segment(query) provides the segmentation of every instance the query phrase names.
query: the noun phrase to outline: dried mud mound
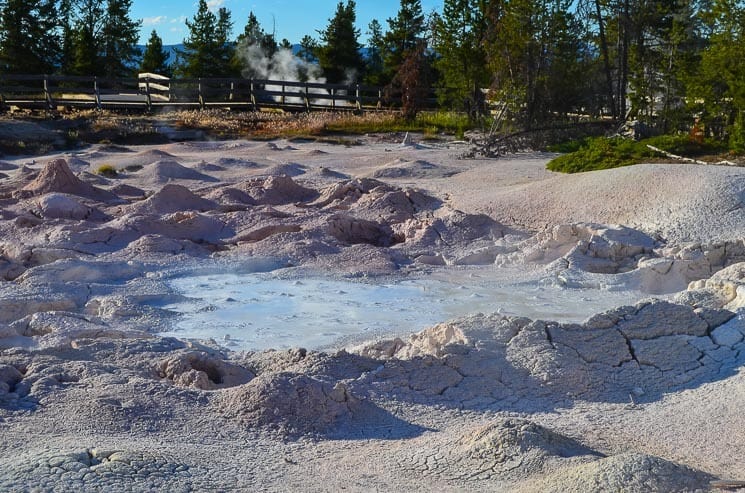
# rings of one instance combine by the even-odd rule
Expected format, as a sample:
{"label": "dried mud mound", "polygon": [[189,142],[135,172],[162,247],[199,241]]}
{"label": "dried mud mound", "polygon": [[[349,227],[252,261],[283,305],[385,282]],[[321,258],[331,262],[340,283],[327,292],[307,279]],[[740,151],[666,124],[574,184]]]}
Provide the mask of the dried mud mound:
{"label": "dried mud mound", "polygon": [[172,180],[186,180],[217,183],[218,179],[182,165],[174,160],[159,160],[145,167],[139,174],[151,183],[156,184],[165,183]]}
{"label": "dried mud mound", "polygon": [[[337,240],[350,244],[365,243],[380,246],[401,245],[401,250],[413,258],[429,255],[434,251],[443,250],[455,258],[452,262],[457,263],[459,257],[470,255],[471,250],[480,247],[476,240],[482,240],[487,243],[504,236],[506,229],[486,216],[466,214],[443,207],[440,201],[419,190],[411,188],[398,188],[370,178],[343,181],[322,189],[318,198],[302,207],[314,208],[333,214],[328,221],[327,232]],[[466,247],[468,253],[463,254],[457,249]],[[497,253],[483,263],[493,262]]]}
{"label": "dried mud mound", "polygon": [[346,180],[350,179],[350,175],[349,175],[323,166],[313,171],[313,173],[323,178],[331,179]]}
{"label": "dried mud mound", "polygon": [[386,225],[371,221],[360,219],[345,215],[338,215],[331,218],[328,223],[328,233],[339,241],[350,244],[368,244],[383,247],[387,247],[400,242],[400,238],[394,236],[393,231]]}
{"label": "dried mud mound", "polygon": [[548,397],[624,402],[659,398],[662,393],[694,384],[732,370],[742,358],[744,347],[741,324],[727,325],[735,315],[730,311],[710,309],[702,310],[661,301],[615,309],[593,317],[583,324],[566,324],[497,316],[476,316],[433,327],[410,337],[408,343],[398,339],[362,346],[354,351],[363,356],[388,359],[384,367],[362,379],[373,392],[393,394],[405,399],[421,402],[437,401],[476,408],[498,405],[509,406],[521,400]]}
{"label": "dried mud mound", "polygon": [[137,198],[143,198],[146,194],[145,190],[131,185],[123,184],[118,184],[110,188],[110,191],[122,197]]}
{"label": "dried mud mound", "polygon": [[427,178],[446,178],[457,174],[458,170],[426,161],[420,160],[408,161],[400,158],[375,171],[370,176],[373,178],[382,179]]}
{"label": "dried mud mound", "polygon": [[273,165],[264,170],[261,174],[272,176],[281,176],[283,175],[291,177],[296,177],[305,174],[307,171],[307,167],[296,163],[285,163]]}
{"label": "dried mud mound", "polygon": [[203,352],[189,352],[171,357],[161,362],[158,367],[158,373],[160,377],[171,381],[177,386],[193,388],[204,390],[213,390],[233,387],[247,383],[255,376],[250,370],[215,357]]}
{"label": "dried mud mound", "polygon": [[496,219],[519,228],[539,231],[557,224],[585,222],[605,224],[621,224],[653,234],[673,242],[707,242],[738,239],[745,235],[745,221],[741,213],[742,193],[745,188],[745,174],[738,168],[719,166],[644,164],[608,170],[557,176],[550,179],[495,191],[489,201]]}
{"label": "dried mud mound", "polygon": [[243,190],[231,187],[222,187],[206,194],[204,198],[211,200],[220,204],[223,211],[240,210],[244,210],[246,206],[257,205],[255,200]]}
{"label": "dried mud mound", "polygon": [[667,243],[659,238],[625,226],[587,223],[561,224],[505,248],[485,248],[483,253],[490,253],[494,262],[501,265],[533,263],[545,265],[554,283],[570,288],[582,288],[605,289],[616,286],[620,289],[635,288],[651,294],[666,294],[684,290],[691,283],[717,276],[719,271],[732,265],[745,261],[745,242],[741,239],[684,244],[680,245]]}
{"label": "dried mud mound", "polygon": [[282,175],[280,176],[271,176],[265,179],[253,180],[240,184],[243,188],[252,198],[257,204],[269,205],[273,206],[307,201],[317,197],[318,194],[315,190],[301,186],[289,176]]}
{"label": "dried mud mound", "polygon": [[708,309],[723,309],[738,311],[745,306],[745,262],[738,262],[719,270],[707,279],[703,279],[690,283],[687,289],[676,296],[678,302],[703,310]]}
{"label": "dried mud mound", "polygon": [[542,480],[524,485],[516,490],[523,492],[556,492],[577,491],[612,492],[624,491],[637,492],[705,492],[711,490],[710,483],[714,478],[708,474],[649,455],[634,453],[626,453],[602,459],[572,468],[564,469],[549,475]]}
{"label": "dried mud mound", "polygon": [[125,168],[132,167],[137,168],[146,166],[161,161],[171,161],[175,160],[176,156],[170,153],[157,149],[152,149],[129,156],[116,157],[116,163],[118,168]]}
{"label": "dried mud mound", "polygon": [[400,467],[419,472],[425,475],[436,475],[444,478],[469,481],[476,480],[519,480],[554,468],[574,465],[595,460],[602,456],[575,441],[527,420],[508,418],[477,428],[466,433],[454,442],[439,444],[434,450],[426,447],[417,448],[411,456],[399,460]]}
{"label": "dried mud mound", "polygon": [[208,211],[216,209],[218,206],[215,202],[199,197],[187,188],[181,185],[171,184],[167,184],[145,201],[132,205],[133,212],[142,213],[167,214],[182,211]]}
{"label": "dried mud mound", "polygon": [[20,192],[21,196],[28,195],[41,195],[54,192],[63,193],[79,196],[99,201],[109,201],[119,199],[113,193],[97,188],[90,184],[81,180],[73,173],[64,159],[56,159],[49,162],[32,182],[22,188]]}
{"label": "dried mud mound", "polygon": [[349,392],[343,383],[339,382],[333,385],[307,375],[287,373],[269,373],[260,375],[247,384],[224,391],[217,400],[217,410],[229,418],[235,418],[248,427],[267,427],[288,434],[325,433],[344,419],[348,419],[359,402]]}
{"label": "dried mud mound", "polygon": [[[172,252],[197,255],[240,247],[242,254],[285,256],[293,261],[304,262],[324,254],[338,254],[337,262],[356,263],[354,253],[345,249],[365,244],[380,249],[374,256],[381,261],[367,267],[373,271],[390,271],[414,258],[455,259],[451,263],[490,263],[496,255],[473,255],[471,251],[504,236],[504,228],[485,216],[475,216],[452,210],[437,199],[415,189],[395,187],[373,179],[346,180],[318,189],[285,175],[256,178],[243,182],[217,185],[197,191],[161,178],[172,176],[185,181],[201,178],[195,170],[184,167],[174,161],[157,160],[137,173],[123,174],[113,189],[121,192],[119,196],[98,189],[74,176],[62,161],[54,161],[44,173],[16,171],[16,177],[4,183],[9,195],[20,200],[8,208],[11,221],[1,225],[7,232],[6,237],[19,237],[33,251],[41,248],[99,253],[110,252],[130,259],[137,255]],[[91,197],[98,195],[114,198],[106,203]],[[30,237],[23,231],[35,226],[41,226]],[[137,158],[163,157],[157,151]],[[127,183],[130,179],[139,184],[138,188]],[[32,266],[24,259],[20,268]],[[42,198],[29,201],[39,194]]]}
{"label": "dried mud mound", "polygon": [[50,193],[42,196],[36,202],[38,213],[42,218],[49,219],[59,219],[84,220],[97,215],[99,219],[103,219],[103,215],[95,209],[83,204],[73,196],[59,193]]}

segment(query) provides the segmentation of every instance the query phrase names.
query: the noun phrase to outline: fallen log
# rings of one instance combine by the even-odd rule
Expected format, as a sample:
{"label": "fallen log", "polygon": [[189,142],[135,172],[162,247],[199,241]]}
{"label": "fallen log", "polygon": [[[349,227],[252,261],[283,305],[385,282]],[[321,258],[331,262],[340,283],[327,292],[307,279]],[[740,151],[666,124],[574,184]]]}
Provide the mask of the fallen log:
{"label": "fallen log", "polygon": [[671,159],[687,162],[695,164],[706,165],[719,165],[738,166],[738,164],[730,161],[725,160],[717,162],[712,163],[682,156],[671,153],[663,150],[654,146],[647,144],[646,147]]}
{"label": "fallen log", "polygon": [[745,489],[745,481],[725,480],[719,480],[717,481],[713,481],[709,484],[713,489],[728,490],[738,490]]}

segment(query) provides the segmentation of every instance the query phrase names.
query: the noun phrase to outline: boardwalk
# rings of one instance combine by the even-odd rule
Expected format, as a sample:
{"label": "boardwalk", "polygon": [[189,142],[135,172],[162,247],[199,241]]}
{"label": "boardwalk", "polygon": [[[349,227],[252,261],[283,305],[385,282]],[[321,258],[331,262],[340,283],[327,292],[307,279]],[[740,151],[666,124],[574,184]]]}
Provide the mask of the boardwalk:
{"label": "boardwalk", "polygon": [[[0,110],[6,110],[10,108],[55,110],[61,108],[127,109],[149,111],[160,108],[223,108],[257,110],[268,108],[276,108],[289,111],[336,110],[371,110],[397,108],[400,96],[386,97],[384,88],[357,84],[325,84],[305,82],[230,78],[170,79],[154,74],[140,74],[139,78],[123,79],[38,75],[0,75]],[[427,102],[427,106],[434,107],[435,99],[430,97]]]}

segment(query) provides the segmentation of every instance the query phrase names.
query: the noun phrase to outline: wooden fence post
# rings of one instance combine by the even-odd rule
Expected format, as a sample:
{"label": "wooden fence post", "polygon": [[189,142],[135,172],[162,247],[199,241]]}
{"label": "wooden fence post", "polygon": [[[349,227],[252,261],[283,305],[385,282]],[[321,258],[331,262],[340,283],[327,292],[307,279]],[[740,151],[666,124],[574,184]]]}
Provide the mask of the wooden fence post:
{"label": "wooden fence post", "polygon": [[256,111],[257,109],[255,94],[255,88],[253,79],[251,79],[249,85],[249,95],[250,101],[252,105],[253,110]]}
{"label": "wooden fence post", "polygon": [[145,79],[146,97],[146,101],[148,112],[152,112],[152,102],[151,93],[150,89],[149,76],[146,76]]}
{"label": "wooden fence post", "polygon": [[100,110],[102,106],[101,103],[100,91],[97,78],[95,75],[93,79],[94,85],[94,94],[96,106],[96,108]]}
{"label": "wooden fence post", "polygon": [[51,97],[49,80],[49,76],[45,73],[43,80],[43,87],[45,99],[47,106],[48,110],[52,111],[53,107],[53,102]]}
{"label": "wooden fence post", "polygon": [[[157,75],[142,74],[135,79],[138,97],[145,96],[145,100],[138,99],[140,108],[144,105],[149,113],[162,101],[162,97],[206,109],[208,104],[213,107],[228,107],[237,103],[251,105],[254,111],[259,111],[267,92],[274,94],[266,102],[268,107],[291,105],[296,108],[303,104],[308,112],[315,110],[362,110],[375,104],[381,110],[385,103],[385,91],[383,87],[367,86],[356,83],[342,86],[335,84],[318,84],[305,81],[301,83],[276,80],[264,80],[223,78],[219,79],[199,78],[181,80],[164,78]],[[115,79],[91,77],[73,77],[46,75],[23,75],[10,79],[19,81],[8,86],[8,77],[0,73],[0,108],[16,105],[23,108],[36,107],[43,102],[49,111],[56,109],[55,92],[68,91],[61,104],[90,106],[92,95],[97,109],[119,104],[129,106],[132,101],[129,91],[132,79]],[[40,80],[43,84],[43,101],[33,87]],[[174,86],[183,87],[186,93],[179,98],[179,91],[172,92]],[[28,101],[24,92],[33,92],[32,101]],[[86,87],[91,81],[93,86],[91,94]],[[242,97],[246,85],[249,92],[246,98]],[[13,92],[16,85],[20,87],[21,91]],[[167,85],[161,83],[161,79],[168,81]],[[266,87],[273,87],[275,90],[267,91]],[[377,103],[375,103],[375,91],[377,91]],[[276,90],[281,85],[281,91]]]}

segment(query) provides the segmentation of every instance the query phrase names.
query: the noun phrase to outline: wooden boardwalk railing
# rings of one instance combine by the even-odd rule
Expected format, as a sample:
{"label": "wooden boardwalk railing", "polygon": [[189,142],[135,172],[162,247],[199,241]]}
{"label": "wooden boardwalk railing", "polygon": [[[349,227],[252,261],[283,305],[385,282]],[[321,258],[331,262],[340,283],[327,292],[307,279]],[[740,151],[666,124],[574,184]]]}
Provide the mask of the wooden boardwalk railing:
{"label": "wooden boardwalk railing", "polygon": [[[123,79],[49,75],[0,75],[0,110],[12,107],[22,108],[56,110],[60,107],[74,107],[108,109],[137,109],[147,111],[159,108],[243,108],[253,110],[265,108],[278,108],[289,111],[397,109],[400,105],[400,96],[392,95],[390,100],[386,98],[382,87],[354,84],[326,84],[306,82],[254,79],[224,78],[171,79],[155,74],[140,74],[139,78]],[[436,105],[436,98],[430,97],[424,105],[433,109]]]}

